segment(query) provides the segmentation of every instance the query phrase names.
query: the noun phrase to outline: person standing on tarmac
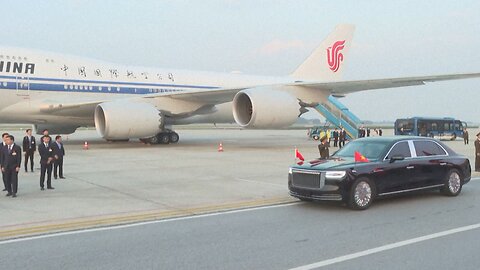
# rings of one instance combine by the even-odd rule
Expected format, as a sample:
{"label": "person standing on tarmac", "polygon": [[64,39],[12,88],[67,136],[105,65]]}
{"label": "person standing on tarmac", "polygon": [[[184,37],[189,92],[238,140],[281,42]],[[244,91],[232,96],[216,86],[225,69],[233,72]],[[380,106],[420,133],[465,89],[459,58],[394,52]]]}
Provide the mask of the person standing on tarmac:
{"label": "person standing on tarmac", "polygon": [[464,128],[463,133],[464,144],[467,145],[469,144],[469,136],[468,132],[466,128]]}
{"label": "person standing on tarmac", "polygon": [[28,162],[30,158],[31,172],[34,172],[34,153],[36,150],[36,141],[34,136],[32,136],[32,132],[31,128],[26,130],[26,135],[23,139],[23,152],[24,150],[25,161],[24,166],[25,172],[28,172]]}
{"label": "person standing on tarmac", "polygon": [[6,141],[7,146],[2,148],[2,156],[3,156],[1,164],[1,170],[5,177],[7,186],[7,192],[8,192],[6,196],[12,196],[12,198],[15,198],[18,190],[18,173],[20,170],[21,165],[22,151],[20,147],[14,143],[14,138],[12,135],[8,135]]}
{"label": "person standing on tarmac", "polygon": [[[2,144],[0,146],[0,165],[3,161],[3,148],[5,148],[7,144],[6,143],[7,137],[10,135],[7,133],[3,133],[2,136]],[[7,191],[7,184],[6,180],[5,175],[6,174],[2,173],[2,180],[3,178],[4,187],[3,191]]]}
{"label": "person standing on tarmac", "polygon": [[325,136],[321,138],[321,142],[318,146],[319,151],[321,160],[322,159],[327,159],[329,156],[329,145],[327,136]]}
{"label": "person standing on tarmac", "polygon": [[475,170],[476,172],[480,172],[480,133],[479,133],[475,136],[477,137],[474,144],[475,146]]}
{"label": "person standing on tarmac", "polygon": [[334,143],[334,147],[338,147],[339,133],[337,128],[335,128],[333,132]]}
{"label": "person standing on tarmac", "polygon": [[55,155],[52,148],[53,148],[51,143],[50,142],[50,138],[49,136],[45,136],[43,137],[42,138],[42,143],[38,145],[38,150],[41,157],[40,163],[41,165],[40,184],[41,190],[44,190],[45,174],[47,174],[47,189],[54,189],[54,188],[51,184],[52,165],[54,161],[55,157]]}
{"label": "person standing on tarmac", "polygon": [[54,177],[56,180],[59,175],[60,179],[66,179],[63,175],[63,158],[65,154],[65,151],[64,146],[62,142],[62,137],[58,134],[55,138],[55,142],[51,144],[54,151],[55,159],[54,163],[54,167],[53,174],[54,172]]}

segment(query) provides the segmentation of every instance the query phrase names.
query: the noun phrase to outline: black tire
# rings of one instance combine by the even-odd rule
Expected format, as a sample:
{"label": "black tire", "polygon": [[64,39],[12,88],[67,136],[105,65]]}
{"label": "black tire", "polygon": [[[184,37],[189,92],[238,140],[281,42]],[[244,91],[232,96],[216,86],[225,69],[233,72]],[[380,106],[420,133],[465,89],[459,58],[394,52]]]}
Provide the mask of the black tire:
{"label": "black tire", "polygon": [[170,135],[167,133],[161,133],[157,135],[159,143],[164,144],[169,144],[170,142]]}
{"label": "black tire", "polygon": [[171,134],[170,132],[170,138],[169,136],[170,143],[177,143],[179,140],[179,136],[176,132],[172,132]]}
{"label": "black tire", "polygon": [[159,139],[158,136],[159,135],[155,136],[145,139],[146,143],[153,144],[157,144],[159,143]]}
{"label": "black tire", "polygon": [[462,181],[461,176],[458,170],[454,169],[452,169],[447,173],[445,178],[444,181],[444,185],[441,189],[442,194],[453,197],[457,196],[461,193],[462,187]]}
{"label": "black tire", "polygon": [[352,185],[349,193],[349,197],[347,203],[350,208],[356,210],[364,210],[370,207],[371,204],[376,195],[376,189],[372,181],[365,177],[361,177],[355,181]]}

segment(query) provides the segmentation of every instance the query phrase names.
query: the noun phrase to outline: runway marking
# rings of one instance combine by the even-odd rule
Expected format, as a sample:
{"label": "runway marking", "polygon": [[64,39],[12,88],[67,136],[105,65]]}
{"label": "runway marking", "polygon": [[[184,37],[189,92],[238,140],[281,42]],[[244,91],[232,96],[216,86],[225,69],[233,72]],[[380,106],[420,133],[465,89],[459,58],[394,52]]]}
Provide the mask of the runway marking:
{"label": "runway marking", "polygon": [[413,244],[458,233],[474,230],[480,228],[480,223],[476,223],[478,224],[474,224],[462,227],[444,231],[423,236],[402,241],[393,243],[378,247],[354,253],[337,257],[306,265],[293,268],[289,270],[307,270],[319,268],[330,265],[343,262],[370,255]]}
{"label": "runway marking", "polygon": [[[255,201],[235,204],[235,209],[231,204],[229,209],[224,205],[219,206],[217,205],[200,208],[194,208],[181,210],[167,211],[156,213],[118,217],[107,218],[95,220],[79,221],[67,223],[24,228],[13,230],[0,232],[0,238],[15,237],[20,237],[13,239],[0,241],[0,245],[31,240],[67,235],[126,228],[161,223],[208,217],[245,212],[283,207],[305,203],[290,198],[281,200],[277,198],[276,201],[271,200]],[[258,203],[263,201],[263,205]],[[28,236],[33,234],[37,236]]]}

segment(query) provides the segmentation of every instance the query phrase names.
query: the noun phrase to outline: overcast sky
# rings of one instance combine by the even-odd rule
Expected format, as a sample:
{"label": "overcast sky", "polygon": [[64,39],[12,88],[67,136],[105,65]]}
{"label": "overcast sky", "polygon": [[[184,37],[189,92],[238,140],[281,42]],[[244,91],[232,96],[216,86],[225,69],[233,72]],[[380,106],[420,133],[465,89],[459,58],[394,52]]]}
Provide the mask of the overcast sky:
{"label": "overcast sky", "polygon": [[[355,23],[356,29],[350,54],[344,61],[347,68],[344,72],[345,79],[350,80],[457,73],[480,72],[480,0],[406,1],[320,1],[253,0],[195,1],[118,1],[55,0],[41,1],[1,1],[0,45],[42,49],[134,65],[231,72],[238,71],[248,74],[271,75],[286,75],[293,71],[338,23]],[[423,86],[364,92],[350,95],[341,100],[362,119],[380,121],[409,116],[450,116],[469,121],[480,122],[480,79],[433,83]]]}

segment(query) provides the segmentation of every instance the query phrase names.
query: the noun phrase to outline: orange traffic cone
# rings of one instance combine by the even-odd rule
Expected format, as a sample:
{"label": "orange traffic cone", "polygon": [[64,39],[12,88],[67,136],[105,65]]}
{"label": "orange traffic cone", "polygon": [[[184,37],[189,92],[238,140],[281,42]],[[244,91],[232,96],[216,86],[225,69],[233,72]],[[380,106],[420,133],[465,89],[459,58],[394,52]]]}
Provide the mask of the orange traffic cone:
{"label": "orange traffic cone", "polygon": [[220,143],[218,148],[218,152],[223,152],[224,150],[223,149],[223,145],[224,144]]}
{"label": "orange traffic cone", "polygon": [[88,150],[89,148],[88,142],[86,140],[83,147],[84,150]]}

